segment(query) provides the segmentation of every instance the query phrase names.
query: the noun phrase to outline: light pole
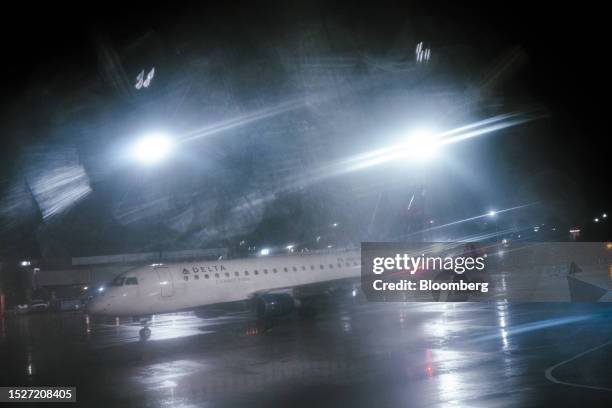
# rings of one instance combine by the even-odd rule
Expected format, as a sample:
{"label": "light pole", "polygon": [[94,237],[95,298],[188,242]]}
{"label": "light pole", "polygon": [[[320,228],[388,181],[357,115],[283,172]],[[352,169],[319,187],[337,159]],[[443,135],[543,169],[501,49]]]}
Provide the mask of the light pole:
{"label": "light pole", "polygon": [[[166,159],[173,153],[175,146],[173,139],[163,132],[155,132],[144,136],[135,142],[131,149],[131,156],[140,164],[147,167],[156,165]],[[162,225],[162,210],[158,209],[157,234],[158,257],[161,261],[162,253],[161,235]]]}
{"label": "light pole", "polygon": [[409,135],[404,147],[407,153],[408,159],[417,165],[417,183],[418,185],[415,193],[417,198],[421,200],[421,203],[415,203],[421,207],[418,229],[423,232],[420,234],[421,241],[426,241],[428,237],[424,234],[430,235],[424,231],[430,226],[427,223],[428,218],[427,211],[427,192],[428,186],[427,173],[423,168],[438,155],[440,148],[439,136],[429,128],[422,127],[413,130]]}
{"label": "light pole", "polygon": [[495,210],[491,210],[488,212],[488,216],[494,220],[495,228],[495,239],[497,244],[499,241],[498,233],[499,235],[498,228],[498,220],[497,213]]}

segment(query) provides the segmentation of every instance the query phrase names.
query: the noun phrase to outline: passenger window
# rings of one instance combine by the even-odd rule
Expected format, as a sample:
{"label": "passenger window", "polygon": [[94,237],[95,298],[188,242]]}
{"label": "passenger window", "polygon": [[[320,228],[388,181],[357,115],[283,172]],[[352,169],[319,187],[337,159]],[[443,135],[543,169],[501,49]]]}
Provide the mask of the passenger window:
{"label": "passenger window", "polygon": [[324,269],[324,266],[322,265],[320,265],[320,269]]}
{"label": "passenger window", "polygon": [[333,265],[331,264],[329,264],[329,268],[332,269],[333,267]]}
{"label": "passenger window", "polygon": [[188,281],[188,276],[186,275],[183,277],[185,281]]}
{"label": "passenger window", "polygon": [[337,265],[338,268],[341,268],[342,266],[341,262],[340,264],[339,262]]}
{"label": "passenger window", "polygon": [[294,272],[297,272],[297,268],[295,266],[292,268]]}
{"label": "passenger window", "polygon": [[236,278],[237,277],[239,276],[239,272],[236,271],[235,274]]}
{"label": "passenger window", "polygon": [[195,274],[194,277],[194,279],[199,280],[199,275]]}
{"label": "passenger window", "polygon": [[125,281],[125,285],[137,285],[138,283],[137,278],[135,277],[127,277]]}
{"label": "passenger window", "polygon": [[207,274],[203,275],[205,276],[205,279],[209,279],[209,275]]}
{"label": "passenger window", "polygon": [[246,276],[250,275],[249,274],[249,271],[245,271],[244,274]]}
{"label": "passenger window", "polygon": [[301,267],[304,272],[306,269],[306,268],[307,267],[303,266]]}
{"label": "passenger window", "polygon": [[277,273],[278,272],[276,268],[274,268],[273,271],[273,273]]}
{"label": "passenger window", "polygon": [[229,277],[230,275],[227,271],[225,274],[226,277]]}
{"label": "passenger window", "polygon": [[288,268],[286,266],[284,269],[284,272],[288,272]]}
{"label": "passenger window", "polygon": [[217,272],[215,275],[215,278],[219,278],[219,274]]}
{"label": "passenger window", "polygon": [[268,270],[266,269],[263,270],[264,274],[268,274]]}
{"label": "passenger window", "polygon": [[254,274],[257,275],[258,275],[258,270],[254,270]]}
{"label": "passenger window", "polygon": [[355,266],[359,265],[358,264],[358,262],[354,261],[353,264]]}

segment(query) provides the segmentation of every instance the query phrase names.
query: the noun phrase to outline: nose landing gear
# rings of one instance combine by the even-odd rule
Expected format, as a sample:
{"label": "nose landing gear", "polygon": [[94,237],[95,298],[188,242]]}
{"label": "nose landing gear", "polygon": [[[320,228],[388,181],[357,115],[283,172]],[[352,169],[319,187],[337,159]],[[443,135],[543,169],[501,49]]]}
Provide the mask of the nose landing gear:
{"label": "nose landing gear", "polygon": [[140,339],[143,341],[147,340],[151,335],[151,330],[146,326],[141,329],[140,328],[139,335]]}
{"label": "nose landing gear", "polygon": [[150,338],[151,334],[151,330],[149,327],[151,323],[151,319],[150,318],[146,318],[141,320],[143,326],[144,327],[139,330],[139,336],[141,341],[145,341]]}

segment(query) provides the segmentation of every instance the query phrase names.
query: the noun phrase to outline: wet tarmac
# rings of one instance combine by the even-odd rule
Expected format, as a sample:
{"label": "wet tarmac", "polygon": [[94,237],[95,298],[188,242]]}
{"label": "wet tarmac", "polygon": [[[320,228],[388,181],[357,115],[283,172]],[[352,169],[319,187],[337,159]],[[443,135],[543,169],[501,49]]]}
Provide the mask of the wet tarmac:
{"label": "wet tarmac", "polygon": [[427,303],[343,304],[307,321],[292,317],[264,331],[247,314],[236,314],[213,319],[201,319],[189,313],[155,317],[150,340],[139,341],[137,323],[95,320],[78,313],[13,316],[0,320],[0,386],[77,386],[77,403],[68,406],[103,407],[339,407],[413,407],[612,406],[612,305],[599,304],[491,303],[441,304]]}

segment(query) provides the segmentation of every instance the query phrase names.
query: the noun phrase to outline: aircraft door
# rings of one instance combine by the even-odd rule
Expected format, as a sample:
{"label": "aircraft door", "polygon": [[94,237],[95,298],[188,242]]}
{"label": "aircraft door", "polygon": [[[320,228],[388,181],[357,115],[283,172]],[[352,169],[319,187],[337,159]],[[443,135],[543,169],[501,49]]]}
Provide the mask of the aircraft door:
{"label": "aircraft door", "polygon": [[172,276],[168,267],[157,267],[155,269],[158,276],[160,287],[161,288],[160,292],[162,297],[170,297],[174,295],[174,290]]}

